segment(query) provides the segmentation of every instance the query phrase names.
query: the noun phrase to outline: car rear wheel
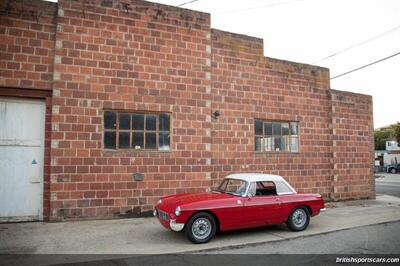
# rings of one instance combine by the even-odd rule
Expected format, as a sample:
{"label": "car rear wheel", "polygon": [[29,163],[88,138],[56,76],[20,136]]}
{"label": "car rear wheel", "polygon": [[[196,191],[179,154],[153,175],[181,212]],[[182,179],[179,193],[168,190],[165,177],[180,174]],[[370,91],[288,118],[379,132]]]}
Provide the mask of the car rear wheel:
{"label": "car rear wheel", "polygon": [[191,217],[189,221],[185,227],[185,234],[189,240],[196,244],[206,243],[212,239],[215,235],[216,231],[216,223],[213,217],[208,213],[204,212],[200,212]]}
{"label": "car rear wheel", "polygon": [[396,174],[396,169],[394,168],[392,168],[391,171],[392,174]]}
{"label": "car rear wheel", "polygon": [[306,229],[307,228],[310,221],[310,215],[308,210],[306,207],[300,206],[302,207],[297,207],[293,209],[288,219],[287,224],[290,230],[295,231],[302,231]]}

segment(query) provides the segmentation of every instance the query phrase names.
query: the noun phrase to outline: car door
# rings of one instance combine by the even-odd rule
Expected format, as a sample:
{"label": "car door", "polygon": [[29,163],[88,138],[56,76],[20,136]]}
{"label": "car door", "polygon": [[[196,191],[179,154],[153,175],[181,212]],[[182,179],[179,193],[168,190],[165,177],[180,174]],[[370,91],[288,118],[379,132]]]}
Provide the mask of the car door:
{"label": "car door", "polygon": [[246,227],[244,219],[245,219],[244,212],[244,199],[241,195],[245,193],[247,188],[247,182],[243,180],[235,179],[226,179],[218,188],[216,191],[220,190],[222,193],[223,199],[215,200],[207,203],[207,209],[209,209],[218,217],[220,230],[224,231],[229,230],[238,229]]}
{"label": "car door", "polygon": [[280,200],[279,196],[275,194],[269,194],[251,193],[251,189],[255,186],[258,187],[256,183],[251,184],[250,190],[249,188],[250,195],[244,199],[244,214],[246,223],[248,227],[253,227],[267,225],[276,223],[277,220],[279,220]]}
{"label": "car door", "polygon": [[220,225],[220,229],[223,231],[238,229],[245,228],[247,227],[247,223],[245,219],[244,203],[246,199],[239,196],[235,196],[231,195],[230,198],[223,201],[219,201],[218,206],[214,206],[212,209],[213,213],[215,213],[219,220]]}

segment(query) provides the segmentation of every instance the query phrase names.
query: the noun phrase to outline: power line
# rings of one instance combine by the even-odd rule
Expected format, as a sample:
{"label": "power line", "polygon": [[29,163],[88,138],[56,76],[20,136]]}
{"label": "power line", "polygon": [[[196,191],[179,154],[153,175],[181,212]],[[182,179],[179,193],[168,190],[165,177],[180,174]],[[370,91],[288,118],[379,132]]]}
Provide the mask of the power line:
{"label": "power line", "polygon": [[400,25],[396,27],[382,33],[372,37],[368,39],[355,44],[343,49],[329,55],[316,61],[311,63],[312,64],[318,63],[325,60],[330,58],[347,51],[372,41],[382,37],[386,35],[394,32],[400,29]]}
{"label": "power line", "polygon": [[351,73],[359,70],[370,66],[386,60],[396,56],[400,54],[400,52],[396,53],[386,57],[373,62],[362,66],[352,70],[346,72],[336,76],[332,77],[331,80],[337,78]]}
{"label": "power line", "polygon": [[258,6],[247,8],[241,9],[231,10],[220,12],[216,12],[216,14],[221,14],[234,13],[247,11],[254,10],[262,8],[271,7],[287,4],[297,2],[304,1],[306,0],[292,0],[290,1],[278,2],[269,4],[267,5]]}
{"label": "power line", "polygon": [[193,3],[198,1],[200,0],[190,0],[192,1],[185,2],[176,6],[180,7],[191,3]]}

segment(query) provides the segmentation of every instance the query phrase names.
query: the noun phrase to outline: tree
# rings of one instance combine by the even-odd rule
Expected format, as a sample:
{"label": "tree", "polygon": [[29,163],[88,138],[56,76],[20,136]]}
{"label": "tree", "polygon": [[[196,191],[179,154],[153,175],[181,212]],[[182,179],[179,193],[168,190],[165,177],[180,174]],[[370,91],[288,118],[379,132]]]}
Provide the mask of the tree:
{"label": "tree", "polygon": [[398,123],[392,126],[393,132],[394,137],[399,144],[400,144],[400,122],[398,122]]}
{"label": "tree", "polygon": [[[375,150],[385,150],[386,148],[386,141],[394,138],[395,134],[395,130],[393,125],[392,127],[385,128],[378,130],[375,131],[374,134]],[[398,126],[400,129],[400,123],[395,126]]]}

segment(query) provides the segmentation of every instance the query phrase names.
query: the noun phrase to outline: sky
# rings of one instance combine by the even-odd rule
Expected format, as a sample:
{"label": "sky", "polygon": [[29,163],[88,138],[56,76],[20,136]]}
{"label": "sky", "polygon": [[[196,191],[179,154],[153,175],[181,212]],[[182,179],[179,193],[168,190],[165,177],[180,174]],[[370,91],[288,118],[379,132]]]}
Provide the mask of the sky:
{"label": "sky", "polygon": [[[338,75],[394,54],[400,52],[400,0],[200,0],[183,6],[185,8],[211,13],[211,26],[218,29],[264,38],[264,56],[305,63],[313,63],[330,69],[331,78]],[[376,128],[400,122],[400,93],[400,54],[389,59],[350,74],[331,80],[331,88],[359,93],[372,95],[374,103],[374,127]],[[390,33],[325,60],[315,63],[320,59],[386,32],[395,28],[397,28]],[[151,0],[155,2],[176,6],[191,0]]]}
{"label": "sky", "polygon": [[[211,13],[211,26],[218,29],[262,38],[264,38],[264,56],[304,63],[310,63],[329,68],[332,78],[338,75],[400,52],[400,0],[197,0],[182,7],[186,8]],[[374,104],[374,127],[377,128],[400,122],[400,90],[400,54],[389,59],[352,73],[331,80],[331,88],[365,94],[372,95]],[[393,29],[390,33],[363,44],[347,50],[325,60],[319,61],[321,59],[382,34]],[[191,1],[187,0],[151,0],[154,2],[176,6]]]}

